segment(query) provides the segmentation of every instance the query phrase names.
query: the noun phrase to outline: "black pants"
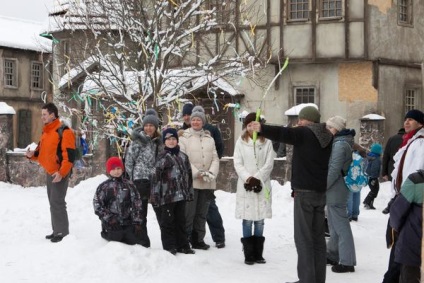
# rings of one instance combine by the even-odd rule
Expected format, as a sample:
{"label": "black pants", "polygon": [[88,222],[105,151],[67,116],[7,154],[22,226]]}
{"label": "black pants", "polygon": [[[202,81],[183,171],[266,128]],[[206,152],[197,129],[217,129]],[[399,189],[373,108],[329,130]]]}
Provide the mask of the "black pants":
{"label": "black pants", "polygon": [[147,222],[148,204],[150,195],[151,183],[148,179],[142,179],[140,180],[134,180],[134,185],[135,183],[136,188],[140,195],[142,203],[142,211],[141,216],[143,221],[141,234],[137,239],[137,243],[145,247],[150,247],[150,240],[148,234],[147,226]]}
{"label": "black pants", "polygon": [[399,282],[402,283],[411,283],[420,282],[421,274],[420,267],[418,266],[401,265],[400,279]]}
{"label": "black pants", "polygon": [[158,222],[160,226],[161,233],[161,237],[163,249],[169,251],[173,249],[186,248],[190,247],[188,239],[185,228],[186,223],[185,214],[185,201],[181,201],[173,203],[167,204],[158,207],[154,207]]}
{"label": "black pants", "polygon": [[369,178],[368,183],[368,185],[370,189],[370,191],[364,201],[364,204],[368,204],[369,205],[373,204],[374,199],[377,197],[379,190],[379,183],[378,178]]}
{"label": "black pants", "polygon": [[225,242],[225,230],[223,226],[223,221],[217,206],[216,203],[215,199],[211,199],[207,215],[207,222],[212,238],[215,243],[224,242]]}
{"label": "black pants", "polygon": [[131,245],[136,245],[137,241],[134,231],[134,227],[133,225],[130,225],[126,226],[121,226],[121,229],[113,231],[106,231],[104,229],[101,233],[102,238],[103,238],[109,241],[115,241],[120,242]]}

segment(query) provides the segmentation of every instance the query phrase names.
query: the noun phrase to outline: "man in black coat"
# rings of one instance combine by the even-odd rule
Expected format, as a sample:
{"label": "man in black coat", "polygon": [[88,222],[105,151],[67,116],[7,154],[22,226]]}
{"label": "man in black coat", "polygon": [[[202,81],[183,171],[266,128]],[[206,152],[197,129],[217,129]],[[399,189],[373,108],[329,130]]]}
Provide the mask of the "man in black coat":
{"label": "man in black coat", "polygon": [[325,213],[327,180],[329,161],[331,153],[333,136],[327,128],[325,123],[320,123],[320,112],[313,106],[306,106],[299,113],[298,127],[293,128],[267,125],[256,122],[252,122],[246,127],[269,139],[293,145],[292,172],[291,183],[294,194],[294,233],[295,243],[298,255],[297,271],[300,283],[324,283],[326,276],[326,265],[327,261],[326,254],[325,229]]}

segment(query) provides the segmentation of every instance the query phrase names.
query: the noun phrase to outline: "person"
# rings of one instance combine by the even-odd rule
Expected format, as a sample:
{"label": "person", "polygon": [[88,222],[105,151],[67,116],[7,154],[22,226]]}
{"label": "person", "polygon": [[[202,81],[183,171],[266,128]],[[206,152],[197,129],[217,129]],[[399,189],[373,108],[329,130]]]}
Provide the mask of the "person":
{"label": "person", "polygon": [[[391,174],[392,180],[392,188],[394,192],[394,197],[397,197],[404,180],[404,176],[408,176],[418,170],[424,169],[424,158],[417,158],[417,156],[424,156],[424,113],[417,109],[412,109],[406,113],[404,120],[404,124],[405,133],[399,149],[393,158],[394,160],[394,168]],[[395,261],[396,239],[397,239],[390,226],[390,220],[389,218],[386,234],[387,247],[391,249],[388,266],[388,269],[384,275],[383,283],[395,282],[399,282],[400,270],[400,265]]]}
{"label": "person", "polygon": [[53,232],[45,237],[47,239],[54,243],[62,241],[63,238],[69,234],[69,223],[65,198],[67,192],[68,184],[76,154],[75,141],[75,135],[71,128],[65,127],[62,133],[61,140],[57,131],[63,125],[59,119],[58,109],[54,103],[47,103],[42,106],[41,115],[41,119],[44,125],[40,141],[34,151],[27,150],[26,157],[33,161],[37,161],[46,171],[46,175],[47,193],[50,207],[51,223]]}
{"label": "person", "polygon": [[125,159],[125,169],[129,177],[134,183],[142,199],[142,231],[139,235],[139,243],[145,247],[150,247],[150,239],[148,235],[147,224],[148,201],[149,201],[151,186],[151,179],[157,157],[162,150],[162,141],[160,133],[158,130],[159,126],[159,121],[157,113],[154,109],[147,109],[144,117],[142,121],[142,126],[134,129],[131,134],[132,141],[126,152]]}
{"label": "person", "polygon": [[163,249],[168,251],[174,255],[178,252],[188,254],[194,254],[194,251],[191,249],[185,229],[186,222],[185,213],[185,207],[186,201],[192,201],[194,193],[191,166],[188,157],[185,153],[181,152],[178,143],[178,134],[176,129],[172,128],[166,128],[162,134],[163,144],[165,145],[164,150],[158,157],[155,166],[155,171],[152,177],[151,202],[157,215],[161,231],[161,237]]}
{"label": "person", "polygon": [[180,138],[180,149],[189,156],[193,176],[194,200],[186,203],[186,231],[189,238],[194,249],[201,249],[206,250],[211,247],[204,242],[206,219],[210,201],[213,195],[213,191],[216,187],[216,177],[219,171],[219,160],[216,149],[214,140],[208,131],[204,130],[203,127],[206,123],[206,119],[203,107],[197,106],[193,108],[191,116],[191,127],[185,130]]}
{"label": "person", "polygon": [[368,184],[370,191],[366,197],[363,202],[365,208],[375,210],[374,203],[375,198],[378,196],[379,188],[379,183],[378,179],[380,175],[381,161],[382,146],[378,143],[373,143],[370,148],[370,151],[367,156],[367,162],[366,173],[368,177]]}
{"label": "person", "polygon": [[346,121],[343,117],[335,116],[327,120],[327,127],[334,136],[328,172],[326,199],[330,237],[327,244],[327,263],[334,266],[330,269],[336,273],[355,272],[356,258],[355,247],[351,228],[347,213],[347,203],[349,191],[345,183],[344,178],[352,161],[352,149],[354,142],[354,137],[355,131],[350,129],[346,129]]}
{"label": "person", "polygon": [[243,125],[244,130],[236,143],[234,153],[234,166],[238,176],[236,196],[236,208],[235,215],[237,219],[242,219],[242,226],[243,238],[241,238],[245,257],[245,263],[249,265],[256,263],[267,263],[263,257],[263,253],[265,237],[263,237],[264,223],[264,218],[272,218],[272,204],[270,175],[273,169],[275,154],[271,141],[260,136],[255,144],[252,139],[253,131],[246,130],[246,125],[255,120],[257,114],[253,112],[247,115],[244,120]]}
{"label": "person", "polygon": [[[223,225],[223,221],[216,203],[216,198],[213,192],[212,198],[210,202],[206,219],[212,238],[217,248],[225,248],[225,229]],[[203,128],[210,132],[214,140],[217,153],[220,160],[224,153],[224,145],[221,134],[218,128],[206,122]],[[192,112],[194,105],[190,103],[188,103],[183,106],[183,112],[182,110],[183,118],[183,129],[190,128],[190,116]]]}
{"label": "person", "polygon": [[131,245],[137,244],[137,234],[141,233],[142,229],[142,202],[139,194],[132,182],[123,177],[124,165],[122,161],[119,157],[110,157],[106,163],[106,171],[110,178],[103,182],[97,187],[93,200],[94,211],[101,221],[102,226],[101,237],[108,241],[116,241]]}
{"label": "person", "polygon": [[[360,212],[361,194],[361,190],[360,190],[356,192],[349,191],[348,204],[347,203],[348,215],[349,221],[358,221],[358,219]],[[354,152],[358,153],[362,158],[366,158],[367,154],[367,149],[363,148],[363,147],[356,143],[354,143],[352,148]],[[355,130],[351,128],[351,132],[354,137],[356,134]]]}
{"label": "person", "polygon": [[325,283],[326,273],[325,217],[324,208],[326,204],[326,195],[328,168],[333,137],[326,127],[325,123],[320,123],[320,114],[317,108],[313,106],[305,106],[298,114],[298,127],[293,128],[267,125],[252,121],[247,127],[247,131],[255,131],[263,137],[293,145],[292,169],[291,182],[294,198],[294,232],[295,244],[298,255],[297,271],[300,283]]}
{"label": "person", "polygon": [[[390,137],[388,141],[384,150],[382,162],[382,175],[384,180],[388,181],[392,181],[392,179],[391,174],[394,168],[394,162],[393,158],[402,143],[402,138],[405,133],[405,129],[401,128],[396,135]],[[386,207],[382,212],[384,214],[388,214],[390,206],[393,203],[394,199],[393,197],[389,202]]]}
{"label": "person", "polygon": [[395,261],[400,265],[400,278],[399,282],[421,282],[421,260],[422,236],[423,206],[424,184],[424,170],[418,170],[417,172],[410,174],[406,180],[402,183],[401,190],[391,207],[390,212],[390,225],[399,234],[395,251]]}

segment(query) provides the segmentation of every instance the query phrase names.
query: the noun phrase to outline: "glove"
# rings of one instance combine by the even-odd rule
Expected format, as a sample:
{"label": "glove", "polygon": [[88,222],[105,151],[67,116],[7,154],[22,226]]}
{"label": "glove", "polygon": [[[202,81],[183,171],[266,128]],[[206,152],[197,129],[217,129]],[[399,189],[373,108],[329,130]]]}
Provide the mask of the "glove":
{"label": "glove", "polygon": [[262,189],[261,181],[258,179],[252,176],[253,177],[249,177],[244,185],[246,191],[252,191],[252,189],[255,193],[259,193]]}
{"label": "glove", "polygon": [[108,226],[111,231],[117,231],[121,229],[121,226],[116,217],[111,217],[111,218],[108,222]]}
{"label": "glove", "polygon": [[212,182],[214,181],[216,177],[210,172],[204,171],[203,172],[202,170],[201,175],[203,179],[203,181],[207,182],[210,183],[208,182]]}
{"label": "glove", "polygon": [[150,198],[150,203],[151,203],[153,207],[159,207],[160,201],[160,197],[158,193],[153,194]]}
{"label": "glove", "polygon": [[134,233],[137,238],[141,237],[142,235],[142,225],[138,224],[136,225],[134,225]]}
{"label": "glove", "polygon": [[186,201],[189,202],[193,201],[194,199],[193,193],[190,193],[188,196]]}

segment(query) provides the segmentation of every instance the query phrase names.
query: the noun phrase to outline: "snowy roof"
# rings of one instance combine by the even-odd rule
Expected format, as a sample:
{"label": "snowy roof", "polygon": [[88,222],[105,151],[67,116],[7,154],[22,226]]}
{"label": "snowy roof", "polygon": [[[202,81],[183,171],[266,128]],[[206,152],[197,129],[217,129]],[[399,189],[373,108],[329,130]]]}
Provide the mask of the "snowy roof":
{"label": "snowy roof", "polygon": [[382,116],[377,114],[369,114],[364,116],[360,119],[365,120],[385,120],[385,117]]}
{"label": "snowy roof", "polygon": [[13,107],[9,106],[8,104],[4,102],[0,102],[0,114],[16,114],[16,113]]}
{"label": "snowy roof", "polygon": [[42,52],[46,52],[50,53],[52,48],[50,40],[43,38],[39,36],[43,31],[43,23],[41,22],[32,21],[2,16],[0,16],[0,46],[5,47],[27,50],[37,51]]}
{"label": "snowy roof", "polygon": [[304,103],[295,106],[285,111],[285,115],[290,116],[298,116],[300,111],[305,107],[310,106],[312,106],[318,109],[318,106],[316,104],[312,103]]}

